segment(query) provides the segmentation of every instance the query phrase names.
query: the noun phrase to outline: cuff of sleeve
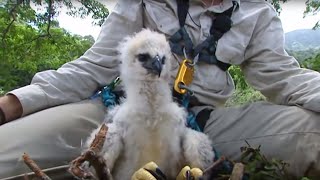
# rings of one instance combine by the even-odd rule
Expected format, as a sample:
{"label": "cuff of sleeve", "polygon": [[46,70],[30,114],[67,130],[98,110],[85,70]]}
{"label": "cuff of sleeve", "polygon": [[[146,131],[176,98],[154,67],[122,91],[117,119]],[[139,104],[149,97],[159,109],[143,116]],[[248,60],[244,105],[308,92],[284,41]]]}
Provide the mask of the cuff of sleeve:
{"label": "cuff of sleeve", "polygon": [[22,116],[24,116],[41,110],[44,109],[49,106],[46,96],[42,89],[37,85],[32,84],[9,92],[6,94],[12,94],[16,96],[19,100],[21,104],[23,109],[23,113]]}

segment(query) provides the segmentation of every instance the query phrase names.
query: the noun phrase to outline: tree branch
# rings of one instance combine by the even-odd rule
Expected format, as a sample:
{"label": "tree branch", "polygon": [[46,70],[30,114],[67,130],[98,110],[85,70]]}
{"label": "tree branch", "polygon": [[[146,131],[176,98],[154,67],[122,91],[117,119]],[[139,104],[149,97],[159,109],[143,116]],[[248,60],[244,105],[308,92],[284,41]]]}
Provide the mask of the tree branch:
{"label": "tree branch", "polygon": [[222,155],[219,159],[214,162],[213,163],[212,165],[207,168],[203,171],[203,176],[209,176],[214,169],[216,168],[226,160],[227,159],[223,156]]}
{"label": "tree branch", "polygon": [[83,154],[72,161],[69,170],[69,172],[77,178],[81,178],[80,179],[84,178],[85,179],[93,177],[92,173],[85,171],[82,167],[83,163],[87,161],[89,162],[89,164],[93,166],[95,170],[99,180],[111,180],[113,179],[111,174],[108,168],[104,158],[101,156],[99,154],[104,144],[105,139],[108,129],[108,127],[104,124],[103,124],[91,144],[89,150],[88,150]]}
{"label": "tree branch", "polygon": [[9,12],[9,15],[12,19],[8,25],[3,32],[2,36],[2,40],[4,47],[5,45],[5,39],[7,35],[7,34],[10,30],[11,27],[15,21],[16,20],[15,13],[19,5],[21,5],[23,2],[23,0],[18,0],[16,4],[14,6]]}
{"label": "tree branch", "polygon": [[242,180],[243,175],[244,171],[244,165],[241,163],[236,163],[233,168],[232,175],[231,173],[230,180]]}
{"label": "tree branch", "polygon": [[48,11],[47,24],[47,28],[46,32],[47,30],[47,34],[50,38],[51,37],[50,30],[52,19],[53,15],[54,17],[55,11],[53,7],[53,0],[48,0]]}

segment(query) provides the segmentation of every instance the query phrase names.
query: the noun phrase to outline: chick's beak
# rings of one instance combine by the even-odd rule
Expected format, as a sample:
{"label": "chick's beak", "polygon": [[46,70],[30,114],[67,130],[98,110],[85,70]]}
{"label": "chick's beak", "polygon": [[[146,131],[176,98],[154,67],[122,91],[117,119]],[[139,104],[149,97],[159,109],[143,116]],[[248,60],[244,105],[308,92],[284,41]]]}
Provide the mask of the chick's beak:
{"label": "chick's beak", "polygon": [[153,69],[154,73],[158,73],[157,74],[160,78],[161,70],[162,72],[162,67],[161,58],[157,55],[153,58],[152,59],[152,71]]}

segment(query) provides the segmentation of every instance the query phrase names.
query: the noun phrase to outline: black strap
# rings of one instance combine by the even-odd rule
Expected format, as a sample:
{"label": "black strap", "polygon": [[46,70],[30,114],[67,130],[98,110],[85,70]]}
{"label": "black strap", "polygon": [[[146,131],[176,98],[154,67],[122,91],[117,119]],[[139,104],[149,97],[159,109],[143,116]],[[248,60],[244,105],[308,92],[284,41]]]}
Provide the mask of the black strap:
{"label": "black strap", "polygon": [[170,37],[169,43],[171,48],[171,51],[179,55],[184,55],[185,52],[188,56],[188,57],[192,57],[193,53],[193,45],[192,41],[187,32],[185,28],[186,27],[181,27],[174,35]]}
{"label": "black strap", "polygon": [[218,66],[221,70],[226,71],[231,65],[218,60],[215,54],[217,41],[223,36],[223,34],[230,30],[232,25],[231,16],[235,6],[236,6],[236,2],[233,2],[233,6],[227,10],[221,13],[214,13],[215,17],[212,22],[212,25],[210,29],[210,36],[202,43],[193,49],[192,41],[189,36],[184,27],[189,7],[189,0],[177,0],[177,8],[180,27],[181,27],[179,31],[174,34],[170,39],[170,45],[173,52],[180,55],[184,55],[183,50],[185,48],[187,56],[194,57],[199,54],[199,62],[204,62],[210,64],[214,64]]}
{"label": "black strap", "polygon": [[212,25],[210,29],[210,34],[214,35],[217,39],[220,39],[224,33],[225,33],[231,29],[232,23],[231,17],[235,6],[236,6],[236,3],[234,2],[232,7],[225,11],[221,13],[215,13],[215,19],[213,19]]}
{"label": "black strap", "polygon": [[180,27],[183,27],[185,24],[186,17],[188,12],[189,6],[189,0],[177,0],[177,8],[179,21]]}
{"label": "black strap", "polygon": [[206,108],[202,110],[196,115],[196,121],[201,131],[203,132],[205,126],[207,121],[210,117],[210,115],[213,110],[213,109]]}

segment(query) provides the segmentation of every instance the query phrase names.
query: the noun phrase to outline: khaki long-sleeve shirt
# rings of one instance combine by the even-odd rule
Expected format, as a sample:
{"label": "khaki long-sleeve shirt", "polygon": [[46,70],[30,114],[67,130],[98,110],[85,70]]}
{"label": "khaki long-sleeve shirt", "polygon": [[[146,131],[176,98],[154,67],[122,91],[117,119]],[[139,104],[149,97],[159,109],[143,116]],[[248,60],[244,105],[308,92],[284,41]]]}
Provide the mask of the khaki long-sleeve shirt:
{"label": "khaki long-sleeve shirt", "polygon": [[[23,107],[23,116],[49,107],[83,100],[91,96],[98,88],[111,82],[118,74],[118,63],[116,48],[119,42],[126,36],[139,31],[143,28],[149,28],[163,33],[170,37],[180,28],[177,16],[176,0],[118,0],[116,7],[107,19],[95,44],[80,58],[66,64],[57,70],[52,70],[36,73],[30,85],[10,92],[18,97]],[[239,6],[235,10],[232,16],[233,26],[218,42],[216,53],[217,58],[221,61],[232,64],[241,65],[248,83],[261,92],[272,101],[278,104],[293,105],[298,105],[308,109],[320,112],[320,76],[318,72],[300,68],[296,60],[284,51],[284,36],[281,22],[271,5],[263,0],[236,0]],[[234,84],[228,72],[220,70],[217,66],[201,63],[197,63],[195,77],[191,86],[200,102],[213,106],[222,106],[231,95],[234,89]],[[186,21],[186,28],[194,44],[199,44],[208,37],[212,20],[208,12],[223,12],[232,6],[232,0],[225,0],[219,5],[207,8],[200,0],[191,0],[189,12]],[[176,75],[181,58],[175,56],[172,72],[172,83]]]}

